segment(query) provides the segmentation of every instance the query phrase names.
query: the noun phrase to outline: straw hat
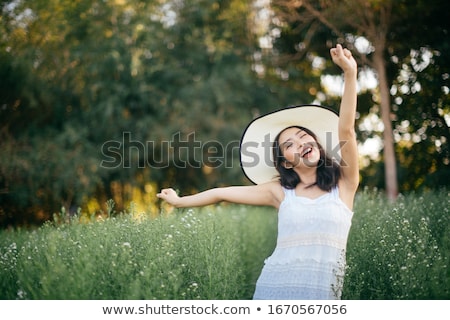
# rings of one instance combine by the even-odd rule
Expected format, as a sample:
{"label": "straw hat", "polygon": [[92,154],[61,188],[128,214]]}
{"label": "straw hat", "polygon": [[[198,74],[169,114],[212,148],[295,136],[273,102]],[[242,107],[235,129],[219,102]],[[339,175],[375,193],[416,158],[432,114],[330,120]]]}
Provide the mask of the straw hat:
{"label": "straw hat", "polygon": [[278,173],[274,165],[272,148],[275,138],[281,131],[288,127],[295,126],[300,126],[310,130],[317,136],[318,141],[330,156],[340,160],[338,129],[338,114],[333,110],[325,106],[307,104],[309,105],[290,106],[261,116],[251,121],[244,132],[240,142],[240,160],[241,166],[247,178],[255,184],[259,184],[278,179]]}

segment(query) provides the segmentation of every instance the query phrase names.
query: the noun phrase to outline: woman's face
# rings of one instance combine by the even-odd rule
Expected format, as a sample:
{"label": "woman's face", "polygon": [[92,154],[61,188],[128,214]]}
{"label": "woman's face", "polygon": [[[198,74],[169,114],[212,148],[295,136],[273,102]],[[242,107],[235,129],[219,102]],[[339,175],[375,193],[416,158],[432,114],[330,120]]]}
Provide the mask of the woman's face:
{"label": "woman's face", "polygon": [[300,166],[313,167],[317,165],[320,159],[320,153],[317,142],[313,137],[301,128],[293,127],[286,129],[280,133],[278,141],[280,150],[285,160],[284,166],[287,168],[292,168]]}

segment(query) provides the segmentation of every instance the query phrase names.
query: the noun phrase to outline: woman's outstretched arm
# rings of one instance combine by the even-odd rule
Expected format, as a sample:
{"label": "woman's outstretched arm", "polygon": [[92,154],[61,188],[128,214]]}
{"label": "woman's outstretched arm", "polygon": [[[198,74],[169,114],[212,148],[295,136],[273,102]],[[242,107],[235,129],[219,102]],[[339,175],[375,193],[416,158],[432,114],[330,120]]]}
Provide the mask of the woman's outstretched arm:
{"label": "woman's outstretched arm", "polygon": [[272,206],[277,208],[282,200],[282,190],[279,182],[271,182],[263,184],[250,186],[234,186],[210,189],[196,194],[185,196],[178,196],[176,192],[171,188],[161,190],[161,192],[157,194],[157,197],[162,199],[176,207],[197,207],[209,205],[223,201],[241,204],[258,205],[263,205]]}

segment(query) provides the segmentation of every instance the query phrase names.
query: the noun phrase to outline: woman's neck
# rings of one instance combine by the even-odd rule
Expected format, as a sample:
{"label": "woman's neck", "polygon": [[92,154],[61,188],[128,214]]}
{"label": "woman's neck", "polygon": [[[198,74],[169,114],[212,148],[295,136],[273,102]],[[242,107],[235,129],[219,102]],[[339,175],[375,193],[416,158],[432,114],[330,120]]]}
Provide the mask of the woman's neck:
{"label": "woman's neck", "polygon": [[309,168],[309,170],[302,170],[302,172],[299,172],[299,170],[296,170],[296,171],[300,178],[300,182],[299,185],[306,187],[314,185],[317,183],[317,172],[316,168]]}

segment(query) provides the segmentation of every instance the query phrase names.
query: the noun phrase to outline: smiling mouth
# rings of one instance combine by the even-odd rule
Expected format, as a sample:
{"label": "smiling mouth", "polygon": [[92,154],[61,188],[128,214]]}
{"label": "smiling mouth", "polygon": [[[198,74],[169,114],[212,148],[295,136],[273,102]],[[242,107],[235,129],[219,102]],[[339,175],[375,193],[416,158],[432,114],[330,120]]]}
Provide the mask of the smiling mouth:
{"label": "smiling mouth", "polygon": [[308,147],[302,152],[301,157],[303,158],[307,157],[312,151],[313,150],[312,147]]}

